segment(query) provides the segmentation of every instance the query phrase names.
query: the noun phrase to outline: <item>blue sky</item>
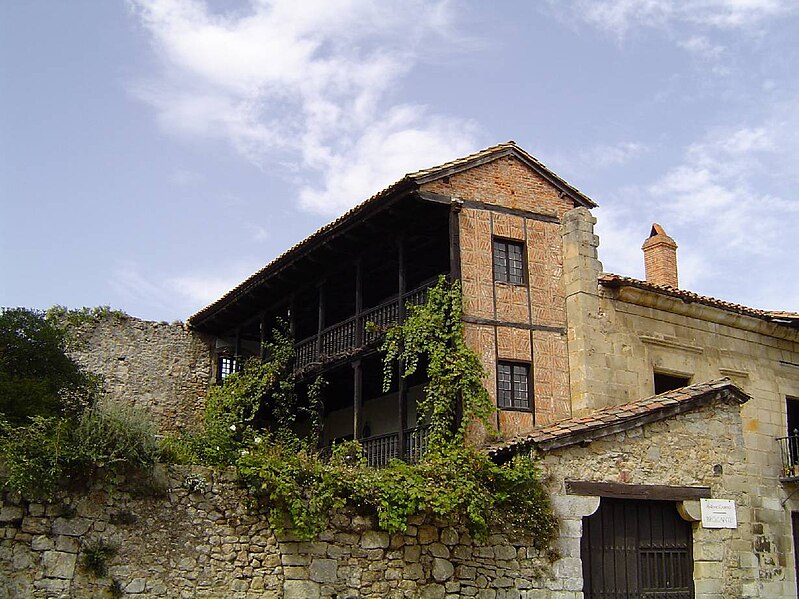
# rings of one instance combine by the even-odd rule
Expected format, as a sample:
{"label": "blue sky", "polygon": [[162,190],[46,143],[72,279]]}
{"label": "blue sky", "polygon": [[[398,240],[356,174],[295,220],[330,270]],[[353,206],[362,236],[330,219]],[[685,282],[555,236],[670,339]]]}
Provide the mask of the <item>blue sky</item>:
{"label": "blue sky", "polygon": [[643,277],[640,247],[655,220],[679,243],[680,286],[697,292],[761,308],[799,311],[799,266],[794,249],[799,200],[799,5],[793,0],[545,0],[524,2],[349,0],[260,1],[134,0],[129,2],[13,0],[0,3],[0,306],[108,305],[151,320],[183,320],[320,226],[403,175],[511,138],[599,203],[600,257],[607,272]]}

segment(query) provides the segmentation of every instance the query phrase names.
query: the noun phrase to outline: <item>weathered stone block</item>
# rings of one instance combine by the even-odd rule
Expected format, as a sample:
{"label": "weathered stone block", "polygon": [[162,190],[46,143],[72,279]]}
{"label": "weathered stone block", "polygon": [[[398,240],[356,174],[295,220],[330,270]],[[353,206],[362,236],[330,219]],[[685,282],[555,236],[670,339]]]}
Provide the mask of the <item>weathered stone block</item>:
{"label": "weathered stone block", "polygon": [[439,558],[434,558],[432,566],[432,575],[435,580],[439,582],[443,582],[450,579],[454,573],[454,567],[452,563],[447,560]]}
{"label": "weathered stone block", "polygon": [[53,534],[78,537],[86,534],[92,525],[92,521],[86,518],[79,517],[67,519],[68,518],[57,518],[53,523],[52,530]]}
{"label": "weathered stone block", "polygon": [[24,515],[24,510],[22,507],[14,505],[4,505],[0,510],[0,523],[9,523],[23,520]]}
{"label": "weathered stone block", "polygon": [[445,587],[439,584],[429,584],[422,588],[420,595],[420,599],[444,599],[446,594]]}
{"label": "weathered stone block", "polygon": [[140,594],[144,592],[146,587],[146,580],[143,578],[135,578],[125,586],[124,590],[126,594]]}
{"label": "weathered stone block", "polygon": [[417,537],[419,544],[423,545],[432,543],[438,540],[438,529],[432,526],[428,525],[424,525],[419,527]]}
{"label": "weathered stone block", "polygon": [[53,549],[54,545],[53,540],[48,537],[43,535],[33,537],[31,544],[31,549],[35,551],[44,551],[48,550]]}
{"label": "weathered stone block", "polygon": [[284,599],[320,599],[320,585],[316,582],[305,580],[285,580],[283,587],[283,593]]}
{"label": "weathered stone block", "polygon": [[71,579],[74,573],[76,562],[76,555],[71,553],[55,551],[50,550],[43,553],[44,576],[51,578]]}
{"label": "weathered stone block", "polygon": [[336,560],[330,559],[319,558],[312,561],[309,570],[311,580],[321,583],[331,583],[336,582],[338,565]]}
{"label": "weathered stone block", "polygon": [[364,532],[361,538],[361,547],[365,549],[369,549],[388,548],[390,543],[390,538],[388,533],[381,531],[369,530]]}

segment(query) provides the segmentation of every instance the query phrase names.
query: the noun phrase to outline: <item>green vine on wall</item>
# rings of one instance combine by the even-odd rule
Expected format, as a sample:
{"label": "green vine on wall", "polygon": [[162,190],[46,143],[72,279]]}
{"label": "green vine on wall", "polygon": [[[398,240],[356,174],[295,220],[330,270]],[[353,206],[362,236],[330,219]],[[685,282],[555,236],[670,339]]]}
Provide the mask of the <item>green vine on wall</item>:
{"label": "green vine on wall", "polygon": [[[428,381],[424,395],[417,408],[421,416],[429,419],[431,446],[438,447],[452,441],[462,441],[470,423],[480,421],[491,431],[490,418],[496,410],[483,383],[485,373],[478,356],[465,342],[462,315],[462,294],[459,280],[450,284],[442,275],[436,285],[428,290],[426,304],[408,306],[408,313],[403,323],[392,326],[387,332],[381,349],[384,355],[384,393],[389,391],[396,363],[400,364],[406,377],[416,372],[421,360],[426,360]],[[462,417],[457,421],[459,404],[462,408]]]}
{"label": "green vine on wall", "polygon": [[[430,381],[418,410],[428,417],[432,432],[429,451],[420,462],[412,465],[396,459],[381,469],[367,467],[358,441],[341,443],[333,448],[331,457],[323,458],[317,448],[321,427],[326,382],[319,377],[308,386],[305,402],[298,402],[292,364],[294,355],[293,342],[283,326],[275,330],[265,352],[268,359],[248,361],[241,372],[230,375],[209,394],[203,429],[191,437],[171,441],[173,458],[216,465],[236,465],[239,476],[267,509],[272,525],[278,530],[288,529],[301,538],[311,539],[327,527],[332,511],[348,505],[375,514],[379,528],[393,533],[406,531],[410,516],[427,513],[451,522],[465,524],[476,538],[484,538],[492,527],[499,527],[505,532],[528,536],[535,547],[545,548],[554,535],[556,523],[532,456],[518,456],[507,464],[497,465],[485,453],[465,442],[466,426],[474,420],[486,420],[495,410],[482,383],[483,370],[478,358],[463,342],[460,286],[442,280],[429,291],[426,305],[410,308],[406,322],[387,331],[384,345],[387,386],[396,361],[403,361],[405,377],[413,373],[424,361]],[[272,415],[272,430],[259,429],[256,415],[265,410]],[[463,403],[463,419],[456,423],[458,401]],[[297,435],[297,424],[302,419],[307,435]]]}

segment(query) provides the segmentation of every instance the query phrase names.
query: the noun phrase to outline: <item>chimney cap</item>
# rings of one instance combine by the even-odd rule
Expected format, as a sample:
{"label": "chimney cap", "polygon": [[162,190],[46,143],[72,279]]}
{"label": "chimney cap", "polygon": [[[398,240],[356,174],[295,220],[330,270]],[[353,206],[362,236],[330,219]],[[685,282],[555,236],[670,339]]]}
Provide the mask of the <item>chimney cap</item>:
{"label": "chimney cap", "polygon": [[673,247],[675,249],[678,247],[675,241],[665,231],[661,225],[657,223],[653,223],[649,237],[647,238],[642,246],[642,249],[646,249],[654,245],[661,244],[666,244]]}

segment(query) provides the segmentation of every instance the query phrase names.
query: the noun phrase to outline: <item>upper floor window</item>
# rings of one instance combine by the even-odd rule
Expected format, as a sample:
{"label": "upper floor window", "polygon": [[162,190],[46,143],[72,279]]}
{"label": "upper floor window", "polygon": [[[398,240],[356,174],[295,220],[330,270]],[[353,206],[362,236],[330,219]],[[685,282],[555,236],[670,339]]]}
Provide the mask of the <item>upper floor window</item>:
{"label": "upper floor window", "polygon": [[655,371],[653,376],[654,380],[654,388],[655,394],[663,393],[672,390],[688,386],[690,381],[690,377],[663,373]]}
{"label": "upper floor window", "polygon": [[229,375],[240,370],[239,362],[235,357],[227,356],[219,356],[218,363],[217,380],[221,381]]}
{"label": "upper floor window", "polygon": [[531,409],[530,367],[528,364],[509,362],[498,362],[497,367],[497,404],[499,408],[514,409]]}
{"label": "upper floor window", "polygon": [[524,244],[520,242],[501,239],[494,239],[493,246],[494,281],[503,282],[520,285],[525,283],[524,270]]}

